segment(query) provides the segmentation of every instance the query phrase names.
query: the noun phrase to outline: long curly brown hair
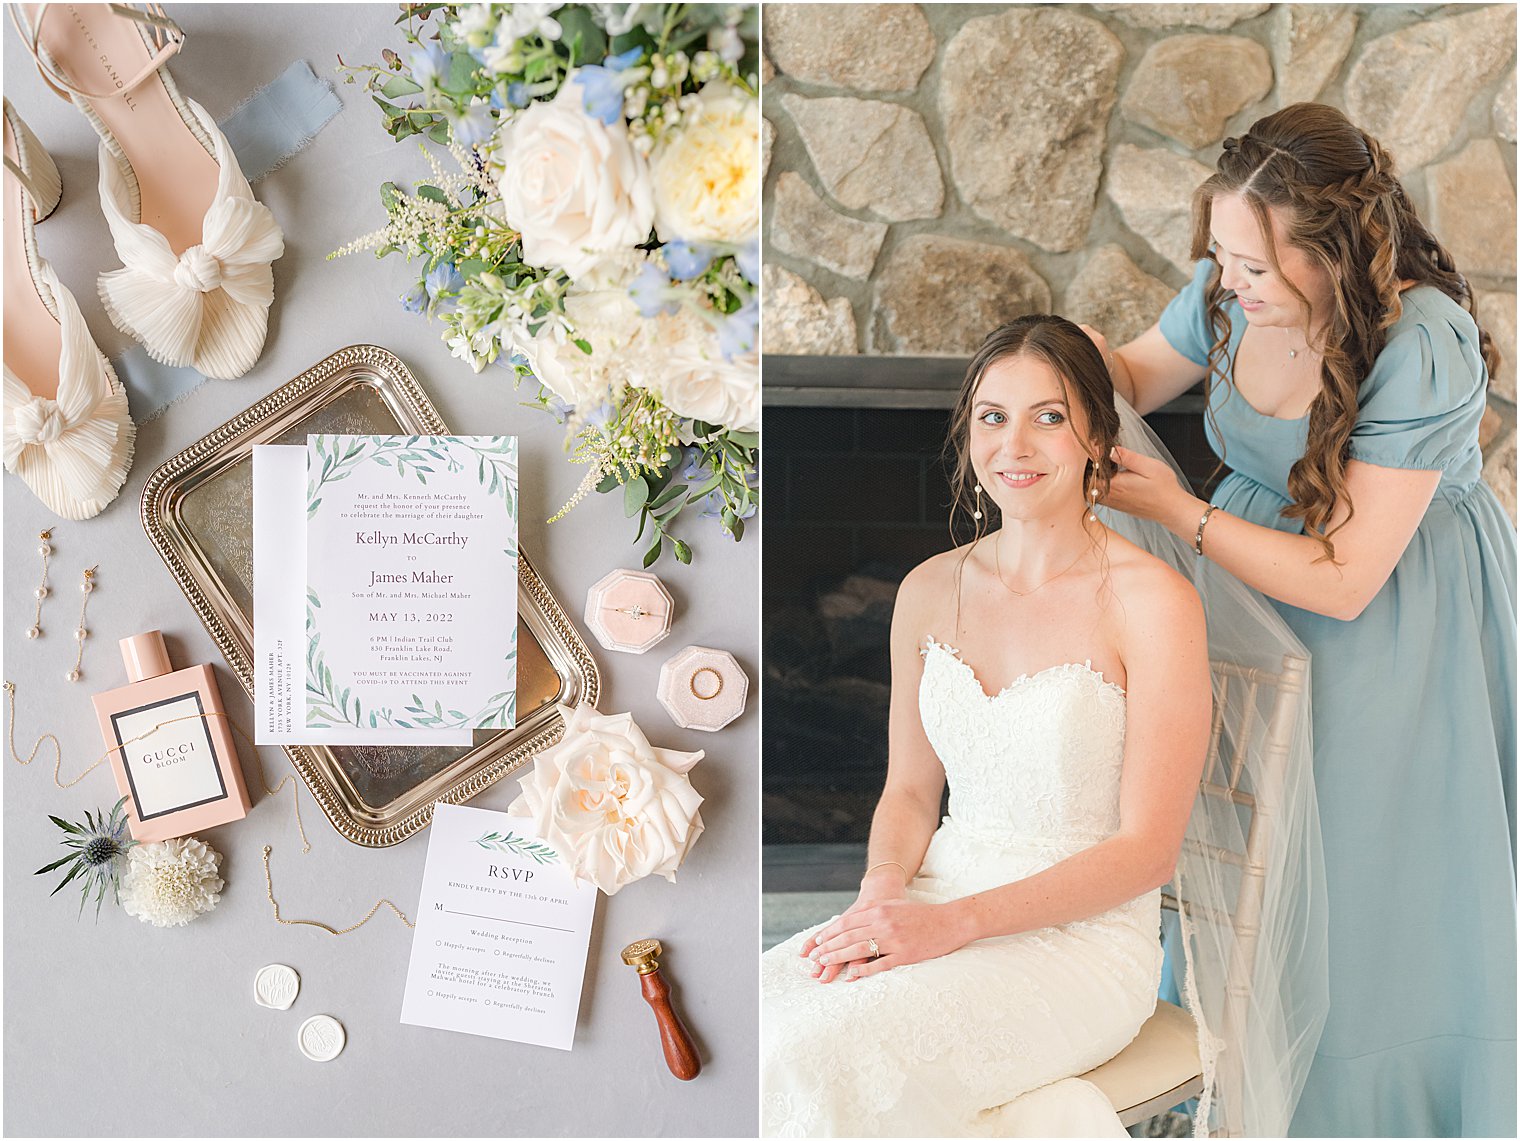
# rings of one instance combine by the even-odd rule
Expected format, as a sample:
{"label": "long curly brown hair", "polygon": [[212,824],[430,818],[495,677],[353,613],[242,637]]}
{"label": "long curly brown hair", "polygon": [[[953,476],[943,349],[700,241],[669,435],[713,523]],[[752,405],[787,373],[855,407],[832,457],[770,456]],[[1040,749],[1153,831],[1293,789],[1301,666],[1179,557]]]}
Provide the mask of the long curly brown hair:
{"label": "long curly brown hair", "polygon": [[1089,437],[1082,441],[1092,457],[1084,474],[1084,497],[1089,504],[1095,489],[1100,499],[1106,496],[1114,468],[1110,455],[1120,427],[1111,378],[1100,352],[1078,326],[1057,315],[1028,315],[997,328],[986,337],[969,364],[951,416],[945,450],[951,493],[951,537],[957,545],[965,541],[959,524],[962,516],[971,521],[971,539],[980,540],[994,524],[997,508],[990,495],[978,496],[970,452],[970,434],[975,394],[986,368],[1005,358],[1028,355],[1043,361],[1058,375],[1070,409],[1082,409]]}
{"label": "long curly brown hair", "polygon": [[[1332,305],[1329,314],[1310,313],[1310,326],[1324,318],[1312,347],[1322,355],[1321,386],[1309,409],[1307,450],[1289,471],[1288,488],[1292,501],[1282,515],[1303,520],[1303,532],[1322,543],[1325,559],[1335,560],[1332,537],[1352,515],[1331,528],[1330,521],[1344,499],[1349,440],[1358,415],[1358,392],[1402,312],[1401,287],[1405,282],[1435,286],[1476,317],[1472,291],[1450,255],[1423,224],[1395,172],[1393,160],[1375,139],[1349,122],[1339,110],[1320,104],[1298,102],[1255,122],[1242,137],[1226,139],[1214,173],[1196,191],[1193,204],[1192,258],[1211,257],[1211,206],[1217,195],[1239,195],[1257,218],[1274,271],[1307,308],[1311,302],[1282,274],[1273,240],[1270,210],[1280,219],[1289,243],[1305,252],[1332,283]],[[1228,381],[1229,322],[1223,307],[1228,296],[1216,268],[1206,289],[1206,313],[1216,340],[1208,356],[1209,384]],[[1501,363],[1490,336],[1479,328],[1480,349],[1491,379]]]}

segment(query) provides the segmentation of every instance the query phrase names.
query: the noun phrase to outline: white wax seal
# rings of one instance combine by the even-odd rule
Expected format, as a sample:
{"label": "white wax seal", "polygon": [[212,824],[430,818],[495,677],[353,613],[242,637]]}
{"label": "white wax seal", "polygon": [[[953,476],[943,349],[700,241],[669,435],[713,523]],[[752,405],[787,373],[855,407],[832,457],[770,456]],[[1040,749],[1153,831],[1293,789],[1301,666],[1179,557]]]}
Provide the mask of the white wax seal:
{"label": "white wax seal", "polygon": [[325,1062],[336,1058],[342,1051],[346,1042],[346,1035],[343,1026],[332,1016],[323,1014],[308,1018],[300,1027],[298,1033],[298,1045],[304,1056],[313,1061]]}
{"label": "white wax seal", "polygon": [[255,977],[255,999],[258,1005],[271,1009],[287,1010],[292,1006],[299,991],[300,982],[298,973],[292,968],[283,964],[269,964],[259,969]]}

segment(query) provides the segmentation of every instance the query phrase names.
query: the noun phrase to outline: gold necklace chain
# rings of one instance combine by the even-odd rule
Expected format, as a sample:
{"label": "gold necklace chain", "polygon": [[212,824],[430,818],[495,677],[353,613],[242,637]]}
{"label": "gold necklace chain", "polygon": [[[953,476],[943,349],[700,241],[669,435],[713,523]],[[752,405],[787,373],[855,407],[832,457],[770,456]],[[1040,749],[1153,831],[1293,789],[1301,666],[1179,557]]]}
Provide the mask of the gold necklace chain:
{"label": "gold necklace chain", "polygon": [[20,765],[29,765],[35,758],[44,741],[51,741],[55,750],[54,782],[57,787],[64,789],[71,788],[106,761],[112,753],[118,752],[130,745],[146,739],[170,725],[191,720],[207,720],[216,716],[224,719],[231,730],[247,744],[258,766],[260,780],[267,795],[273,797],[290,784],[292,788],[295,815],[304,853],[311,850],[300,812],[295,773],[288,773],[273,789],[269,786],[258,748],[246,732],[224,712],[216,711],[182,715],[157,723],[139,734],[105,750],[96,760],[71,781],[65,783],[59,779],[61,768],[61,746],[56,736],[50,733],[40,735],[26,758],[21,758],[15,744],[15,715],[16,685],[6,680],[3,685],[8,699],[9,743],[12,758]]}
{"label": "gold necklace chain", "polygon": [[996,566],[996,573],[1000,582],[1008,592],[1018,597],[1024,597],[1031,595],[1057,579],[1072,570],[1087,552],[1081,550],[1074,560],[1059,572],[1030,589],[1025,591],[1016,590],[1008,585],[1001,572],[1000,547],[1000,541],[994,540],[994,547]]}
{"label": "gold necklace chain", "polygon": [[[267,795],[273,797],[288,785],[292,786],[293,807],[304,854],[312,851],[300,812],[298,786],[295,773],[287,773],[275,787],[270,788],[257,746],[246,732],[224,712],[217,711],[179,716],[160,722],[117,746],[108,748],[84,771],[67,783],[60,781],[62,752],[58,737],[49,733],[40,735],[25,759],[20,756],[15,743],[15,683],[6,680],[4,686],[8,701],[8,740],[12,757],[20,765],[30,765],[45,742],[51,742],[55,751],[54,783],[59,788],[71,788],[104,762],[112,753],[151,736],[167,726],[189,720],[203,720],[213,717],[222,717],[231,729],[248,745],[258,766],[260,780]],[[395,904],[385,897],[377,901],[362,920],[340,930],[320,921],[282,918],[273,893],[270,869],[271,845],[263,846],[263,864],[267,895],[276,921],[284,925],[304,925],[316,927],[336,936],[346,934],[363,926],[384,906],[388,906],[409,929],[416,926]]]}
{"label": "gold necklace chain", "polygon": [[338,936],[349,933],[363,926],[370,921],[382,906],[388,906],[407,928],[415,928],[415,924],[388,898],[383,898],[377,901],[360,921],[342,929],[336,929],[329,925],[320,921],[305,919],[287,919],[281,916],[278,904],[273,893],[270,869],[271,846],[266,844],[263,848],[263,865],[266,884],[266,893],[272,908],[275,920],[282,925],[303,925],[316,927],[334,936]]}

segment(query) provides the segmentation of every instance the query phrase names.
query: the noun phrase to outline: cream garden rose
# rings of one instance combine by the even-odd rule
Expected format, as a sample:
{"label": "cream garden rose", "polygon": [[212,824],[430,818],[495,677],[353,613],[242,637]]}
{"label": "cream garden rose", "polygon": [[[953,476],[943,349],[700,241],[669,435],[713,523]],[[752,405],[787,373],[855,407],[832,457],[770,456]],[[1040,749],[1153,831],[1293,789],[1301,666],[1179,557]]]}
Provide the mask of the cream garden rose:
{"label": "cream garden rose", "polygon": [[676,315],[658,318],[662,345],[665,349],[664,368],[650,382],[659,398],[676,414],[739,431],[753,431],[759,427],[760,409],[759,359],[753,350],[725,359],[716,339],[695,314],[686,309]]}
{"label": "cream garden rose", "polygon": [[520,779],[522,794],[508,807],[509,814],[531,818],[544,842],[557,849],[573,872],[610,896],[629,883],[654,873],[674,882],[675,872],[704,827],[698,810],[703,800],[685,775],[704,754],[654,748],[629,714],[602,715],[585,703],[572,710],[560,707],[567,726],[560,742],[535,757],[532,771]]}
{"label": "cream garden rose", "polygon": [[692,106],[683,112],[682,120],[659,141],[652,155],[656,231],[662,240],[742,242],[750,237],[758,226],[760,205],[759,110],[757,100],[726,83],[714,81],[690,98]]}
{"label": "cream garden rose", "polygon": [[523,261],[529,265],[562,269],[575,279],[611,252],[630,248],[647,240],[655,211],[647,164],[630,143],[623,122],[610,127],[584,113],[581,86],[568,81],[552,101],[534,103],[520,112],[500,131],[497,157],[503,167],[499,188],[508,224],[521,233]]}

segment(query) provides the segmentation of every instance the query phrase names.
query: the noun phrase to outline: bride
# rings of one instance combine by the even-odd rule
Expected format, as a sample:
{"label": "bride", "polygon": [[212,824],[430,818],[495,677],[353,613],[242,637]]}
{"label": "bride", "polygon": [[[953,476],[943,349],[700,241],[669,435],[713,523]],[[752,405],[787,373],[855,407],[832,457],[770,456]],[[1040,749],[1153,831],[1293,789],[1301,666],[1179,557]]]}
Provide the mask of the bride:
{"label": "bride", "polygon": [[[1202,607],[1188,580],[1100,523],[1089,508],[1106,493],[1118,421],[1108,369],[1081,329],[1059,317],[1033,316],[1000,327],[987,338],[970,364],[951,422],[957,506],[971,510],[976,540],[930,559],[906,576],[897,596],[891,636],[892,680],[887,783],[873,818],[867,868],[858,897],[844,914],[773,949],[763,957],[762,1132],[768,1135],[1124,1135],[1114,1111],[1097,1088],[1075,1077],[1119,1053],[1153,1011],[1160,971],[1159,888],[1172,875],[1199,781],[1209,729],[1210,681]],[[947,778],[951,812],[935,828]]]}

